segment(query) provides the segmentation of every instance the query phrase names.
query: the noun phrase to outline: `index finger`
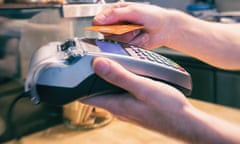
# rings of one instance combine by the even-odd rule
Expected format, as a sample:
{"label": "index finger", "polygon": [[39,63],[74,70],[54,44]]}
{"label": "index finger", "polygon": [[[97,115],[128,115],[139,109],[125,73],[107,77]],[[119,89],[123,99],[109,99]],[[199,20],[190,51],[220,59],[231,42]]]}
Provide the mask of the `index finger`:
{"label": "index finger", "polygon": [[119,2],[114,4],[113,4],[95,16],[93,20],[93,25],[99,25],[114,24],[118,24],[124,22],[129,22],[137,24],[141,24],[138,19],[138,14],[133,12],[134,9],[131,7],[130,6],[134,4],[130,2]]}

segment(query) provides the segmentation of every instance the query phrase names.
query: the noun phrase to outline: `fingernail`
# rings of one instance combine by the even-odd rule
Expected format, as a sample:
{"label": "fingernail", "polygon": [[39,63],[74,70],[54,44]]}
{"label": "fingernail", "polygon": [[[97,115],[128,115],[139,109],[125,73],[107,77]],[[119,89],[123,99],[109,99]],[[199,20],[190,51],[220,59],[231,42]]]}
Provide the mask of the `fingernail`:
{"label": "fingernail", "polygon": [[98,74],[103,75],[107,75],[109,71],[109,62],[103,59],[99,58],[95,58],[93,65],[94,71]]}

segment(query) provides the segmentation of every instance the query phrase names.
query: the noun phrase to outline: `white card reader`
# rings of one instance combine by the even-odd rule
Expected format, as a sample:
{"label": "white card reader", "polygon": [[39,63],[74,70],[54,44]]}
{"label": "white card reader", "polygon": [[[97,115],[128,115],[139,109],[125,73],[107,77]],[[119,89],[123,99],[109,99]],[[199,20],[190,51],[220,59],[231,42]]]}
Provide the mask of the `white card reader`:
{"label": "white card reader", "polygon": [[40,101],[56,105],[63,105],[77,99],[81,99],[92,96],[109,93],[117,93],[125,91],[103,80],[95,74],[92,68],[92,61],[94,57],[99,56],[106,57],[114,60],[133,73],[159,81],[164,82],[175,87],[181,91],[186,95],[190,95],[192,89],[191,76],[186,70],[176,63],[169,59],[157,53],[124,43],[101,39],[78,38],[74,38],[63,42],[52,42],[38,49],[32,58],[25,83],[25,91],[30,92],[31,98],[34,103],[39,103]]}

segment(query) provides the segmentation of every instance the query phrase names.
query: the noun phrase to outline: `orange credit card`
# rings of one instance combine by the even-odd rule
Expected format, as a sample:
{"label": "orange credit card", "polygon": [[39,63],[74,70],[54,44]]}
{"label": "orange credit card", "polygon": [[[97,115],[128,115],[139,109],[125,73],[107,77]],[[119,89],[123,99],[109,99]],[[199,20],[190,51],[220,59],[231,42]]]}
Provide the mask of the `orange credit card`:
{"label": "orange credit card", "polygon": [[117,25],[102,25],[85,27],[85,30],[97,31],[98,32],[112,34],[120,35],[125,33],[139,29],[141,29],[145,26],[140,25],[126,24],[121,24]]}

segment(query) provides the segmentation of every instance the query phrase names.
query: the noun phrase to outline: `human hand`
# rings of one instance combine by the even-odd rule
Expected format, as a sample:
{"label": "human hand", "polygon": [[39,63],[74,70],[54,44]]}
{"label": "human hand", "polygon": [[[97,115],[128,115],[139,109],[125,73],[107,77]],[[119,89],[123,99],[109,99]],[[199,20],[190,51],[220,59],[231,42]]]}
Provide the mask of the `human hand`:
{"label": "human hand", "polygon": [[137,124],[147,128],[161,132],[170,134],[168,130],[175,130],[180,121],[182,120],[176,121],[176,116],[184,120],[183,116],[185,113],[185,109],[192,108],[191,106],[183,94],[178,90],[173,87],[161,82],[156,81],[143,77],[134,74],[130,72],[125,69],[119,64],[113,61],[106,58],[98,57],[93,60],[93,68],[97,75],[98,75],[105,80],[111,83],[128,91],[130,93],[123,94],[105,95],[90,97],[81,101],[81,102],[99,107],[106,109],[115,115],[119,118],[123,120]]}
{"label": "human hand", "polygon": [[[190,143],[240,143],[239,134],[239,130],[237,126],[225,122],[220,119],[205,113],[192,106],[181,92],[173,87],[161,82],[156,81],[136,75],[127,70],[119,64],[109,59],[101,57],[98,57],[93,60],[93,68],[96,74],[105,80],[121,88],[125,89],[129,93],[121,94],[111,94],[91,97],[81,100],[81,102],[106,109],[122,120],[127,121],[169,136],[177,138]],[[230,131],[225,131],[227,129]]]}
{"label": "human hand", "polygon": [[165,46],[171,44],[171,39],[175,33],[175,26],[176,24],[171,17],[175,16],[173,10],[167,10],[163,8],[157,6],[139,3],[120,2],[114,4],[110,6],[100,13],[94,17],[93,21],[93,25],[105,25],[123,23],[130,23],[143,25],[144,29],[140,30],[136,30],[122,35],[105,35],[105,38],[133,44],[142,47],[150,49],[165,45]]}

